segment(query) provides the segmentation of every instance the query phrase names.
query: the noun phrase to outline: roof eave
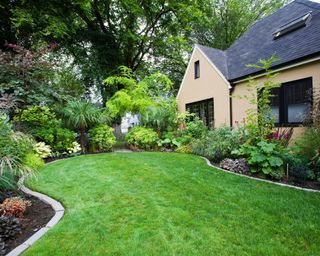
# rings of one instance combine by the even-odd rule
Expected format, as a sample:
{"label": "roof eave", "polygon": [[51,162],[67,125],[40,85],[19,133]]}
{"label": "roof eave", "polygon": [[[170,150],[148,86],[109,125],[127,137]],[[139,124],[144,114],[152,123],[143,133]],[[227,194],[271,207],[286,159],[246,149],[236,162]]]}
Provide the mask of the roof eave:
{"label": "roof eave", "polygon": [[[302,65],[313,62],[314,61],[320,60],[320,51],[317,52],[309,55],[308,55],[292,60],[276,65],[271,67],[271,70],[274,72],[282,71],[283,70]],[[265,72],[265,70],[258,70],[258,71],[250,73],[246,75],[239,77],[231,79],[229,81],[232,86],[234,86],[238,83],[240,83],[246,81],[250,78],[254,78],[264,76]]]}

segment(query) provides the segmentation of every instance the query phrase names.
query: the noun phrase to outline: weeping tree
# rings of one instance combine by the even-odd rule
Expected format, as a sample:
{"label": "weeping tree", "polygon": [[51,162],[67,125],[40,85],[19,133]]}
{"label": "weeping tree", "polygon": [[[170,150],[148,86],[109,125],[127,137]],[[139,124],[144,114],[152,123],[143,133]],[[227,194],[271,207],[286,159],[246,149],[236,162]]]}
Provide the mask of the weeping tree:
{"label": "weeping tree", "polygon": [[167,76],[157,72],[140,80],[135,77],[131,69],[124,66],[120,66],[118,75],[108,77],[104,82],[105,86],[111,88],[120,88],[106,104],[107,110],[115,122],[120,123],[121,119],[126,113],[143,115],[151,106],[155,106],[162,100],[169,97],[170,95],[173,83],[171,81]]}

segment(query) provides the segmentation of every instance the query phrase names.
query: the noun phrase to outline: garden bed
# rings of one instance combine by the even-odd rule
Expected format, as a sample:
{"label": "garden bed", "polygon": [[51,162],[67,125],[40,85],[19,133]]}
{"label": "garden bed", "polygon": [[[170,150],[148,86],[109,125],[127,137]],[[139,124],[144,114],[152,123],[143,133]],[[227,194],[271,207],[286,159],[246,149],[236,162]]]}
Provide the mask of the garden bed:
{"label": "garden bed", "polygon": [[[286,184],[303,188],[318,190],[320,191],[320,183],[319,181],[305,180],[300,180],[294,177],[290,177],[289,175],[288,179],[285,178],[281,180],[278,180],[272,179],[265,175],[261,173],[254,173],[248,172],[250,173],[241,173],[239,174],[243,175],[256,178],[268,180],[274,182],[283,183],[281,184]],[[219,163],[214,162],[210,161],[211,164],[216,167],[232,173],[238,173],[231,170],[226,169],[221,167]]]}
{"label": "garden bed", "polygon": [[29,206],[24,214],[23,218],[20,219],[21,225],[21,230],[20,234],[13,239],[6,242],[6,252],[9,252],[24,242],[40,229],[46,225],[54,215],[55,213],[51,206],[45,203],[39,199],[35,197],[25,194],[22,196],[31,202],[31,206]]}

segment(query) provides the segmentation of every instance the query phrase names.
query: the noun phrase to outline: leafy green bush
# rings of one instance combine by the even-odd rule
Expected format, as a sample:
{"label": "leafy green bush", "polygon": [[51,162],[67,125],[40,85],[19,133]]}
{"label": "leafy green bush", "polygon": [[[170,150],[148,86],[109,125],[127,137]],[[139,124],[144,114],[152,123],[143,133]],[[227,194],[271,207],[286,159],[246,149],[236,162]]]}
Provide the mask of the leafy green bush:
{"label": "leafy green bush", "polygon": [[320,128],[318,127],[308,127],[305,131],[303,135],[303,136],[298,139],[297,138],[296,144],[298,147],[298,155],[299,155],[304,158],[307,159],[309,167],[314,171],[315,178],[318,179],[320,176]]}
{"label": "leafy green bush", "polygon": [[61,121],[57,119],[55,114],[52,110],[52,109],[46,106],[32,106],[22,111],[20,118],[20,120],[18,116],[14,117],[14,121],[17,123],[20,121],[22,125],[29,129],[33,130],[32,129],[40,127],[52,127],[59,126],[61,122]]}
{"label": "leafy green bush", "polygon": [[88,134],[90,138],[91,144],[91,146],[95,149],[97,149],[105,151],[110,151],[115,143],[116,143],[116,138],[113,132],[115,130],[107,125],[102,124],[98,126],[89,130]]}
{"label": "leafy green bush", "polygon": [[67,152],[68,148],[72,147],[72,143],[75,141],[76,137],[76,133],[68,129],[57,127],[43,127],[38,129],[35,133],[35,137],[39,140],[44,142],[50,146],[53,152],[57,152],[62,153]]}
{"label": "leafy green bush", "polygon": [[[76,134],[72,131],[61,127],[62,123],[61,120],[57,119],[55,114],[52,109],[46,106],[32,106],[23,111],[20,118],[21,125],[25,128],[24,129],[34,135],[37,140],[44,142],[51,147],[52,152],[64,153],[68,151],[66,150],[71,147],[76,138]],[[19,117],[15,117],[14,119],[17,124],[19,121]]]}
{"label": "leafy green bush", "polygon": [[34,171],[38,170],[42,167],[44,166],[44,162],[37,154],[31,153],[29,153],[24,157],[23,162],[24,164]]}
{"label": "leafy green bush", "polygon": [[163,100],[154,106],[150,106],[140,117],[141,124],[146,127],[153,128],[159,134],[166,132],[171,132],[177,130],[182,121],[182,118],[178,111],[177,107],[177,103],[175,99],[170,99],[166,100]]}
{"label": "leafy green bush", "polygon": [[190,154],[192,153],[192,149],[191,145],[180,145],[176,150],[176,152],[181,153]]}
{"label": "leafy green bush", "polygon": [[139,126],[135,126],[129,131],[125,137],[125,138],[129,145],[136,147],[140,149],[144,149],[148,150],[154,148],[158,139],[158,137],[157,133],[152,130],[151,128],[147,128]]}
{"label": "leafy green bush", "polygon": [[196,139],[191,143],[193,151],[195,154],[204,156],[211,160],[211,161],[218,162],[225,158],[229,158],[233,155],[230,153],[234,150],[238,149],[241,143],[242,135],[242,131],[238,129],[233,129],[227,126],[223,126],[209,131],[205,137],[198,139]]}
{"label": "leafy green bush", "polygon": [[232,151],[235,155],[247,158],[250,166],[250,172],[255,173],[261,172],[272,177],[276,179],[281,179],[284,175],[284,163],[283,159],[288,153],[286,149],[279,144],[266,142],[267,141],[261,141],[255,145],[251,145],[247,143],[243,144],[238,150]]}
{"label": "leafy green bush", "polygon": [[180,138],[179,141],[181,143],[184,145],[190,144],[192,140],[196,138],[199,139],[203,138],[207,135],[208,131],[208,127],[203,123],[203,121],[196,117],[193,121],[190,121],[186,122],[183,128],[179,130],[178,134]]}
{"label": "leafy green bush", "polygon": [[179,139],[171,132],[166,132],[163,136],[163,138],[158,140],[158,146],[161,147],[172,148],[176,148],[180,146],[182,144],[178,141]]}

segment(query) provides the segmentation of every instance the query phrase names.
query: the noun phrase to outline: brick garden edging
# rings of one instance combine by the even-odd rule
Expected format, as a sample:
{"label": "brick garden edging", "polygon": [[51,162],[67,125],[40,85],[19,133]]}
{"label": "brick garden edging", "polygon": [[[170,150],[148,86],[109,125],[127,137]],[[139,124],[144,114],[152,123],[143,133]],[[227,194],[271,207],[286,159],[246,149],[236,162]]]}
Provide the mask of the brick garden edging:
{"label": "brick garden edging", "polygon": [[6,255],[7,256],[18,256],[32,245],[38,240],[46,233],[52,228],[60,221],[64,214],[64,210],[65,210],[61,203],[53,199],[46,195],[31,190],[23,185],[24,180],[26,176],[22,176],[18,182],[21,189],[24,193],[31,195],[50,205],[53,209],[55,211],[55,215],[52,218],[46,225],[46,226],[40,229],[23,243],[22,244],[18,246]]}
{"label": "brick garden edging", "polygon": [[206,158],[201,156],[206,162],[208,165],[209,166],[225,172],[239,176],[245,177],[251,179],[259,181],[261,181],[277,185],[291,188],[299,190],[303,190],[304,191],[320,193],[320,190],[319,190],[304,188],[292,185],[282,183],[278,182],[276,182],[264,179],[254,177],[238,173],[237,173],[223,169],[219,167],[212,165],[210,161]]}

